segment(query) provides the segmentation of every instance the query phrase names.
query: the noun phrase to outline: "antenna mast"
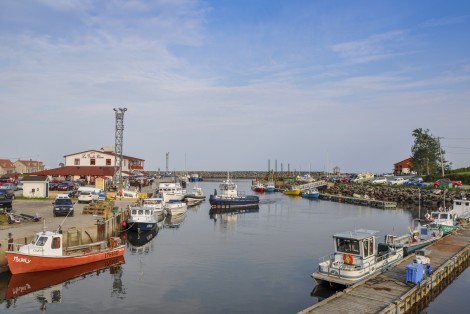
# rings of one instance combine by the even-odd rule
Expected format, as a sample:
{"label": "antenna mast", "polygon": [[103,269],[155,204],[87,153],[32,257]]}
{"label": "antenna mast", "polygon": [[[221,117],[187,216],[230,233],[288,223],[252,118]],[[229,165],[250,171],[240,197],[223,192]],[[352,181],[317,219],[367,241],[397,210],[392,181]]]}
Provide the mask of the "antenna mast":
{"label": "antenna mast", "polygon": [[124,114],[127,110],[127,108],[112,108],[115,112],[115,118],[116,122],[115,131],[115,168],[114,179],[115,185],[121,187],[123,182],[122,177],[122,152],[123,142],[124,120]]}

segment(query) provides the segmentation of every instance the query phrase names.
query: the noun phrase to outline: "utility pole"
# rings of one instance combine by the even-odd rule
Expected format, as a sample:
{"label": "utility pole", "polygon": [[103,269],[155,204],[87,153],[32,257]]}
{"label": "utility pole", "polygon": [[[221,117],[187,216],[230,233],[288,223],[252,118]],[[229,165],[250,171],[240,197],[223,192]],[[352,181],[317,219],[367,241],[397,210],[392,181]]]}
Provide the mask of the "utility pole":
{"label": "utility pole", "polygon": [[440,159],[441,167],[442,177],[444,177],[444,168],[443,159],[441,146],[440,141],[440,137],[438,137],[438,141],[439,149]]}
{"label": "utility pole", "polygon": [[123,182],[122,177],[122,158],[123,144],[124,118],[124,114],[127,110],[127,108],[112,108],[115,112],[115,118],[116,122],[115,131],[115,166],[114,181],[116,186],[122,187]]}

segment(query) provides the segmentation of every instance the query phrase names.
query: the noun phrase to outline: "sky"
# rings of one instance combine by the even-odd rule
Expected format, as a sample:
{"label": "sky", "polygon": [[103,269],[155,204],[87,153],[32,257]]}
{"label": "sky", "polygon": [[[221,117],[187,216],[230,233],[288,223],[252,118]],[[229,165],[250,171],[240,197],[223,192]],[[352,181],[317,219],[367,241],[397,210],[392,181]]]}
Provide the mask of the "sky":
{"label": "sky", "polygon": [[470,1],[427,1],[243,0],[134,0],[1,0],[0,5],[0,97],[2,141],[0,159],[30,159],[43,161],[49,169],[58,167],[68,154],[115,145],[115,108],[127,108],[124,118],[123,154],[145,159],[145,170],[165,169],[168,151],[170,170],[268,170],[268,160],[272,168],[295,171],[331,171],[336,165],[344,172],[372,171],[378,173],[392,172],[393,164],[410,157],[414,139],[411,132],[418,128],[429,129],[430,134],[440,138],[447,159],[457,168],[470,167]]}

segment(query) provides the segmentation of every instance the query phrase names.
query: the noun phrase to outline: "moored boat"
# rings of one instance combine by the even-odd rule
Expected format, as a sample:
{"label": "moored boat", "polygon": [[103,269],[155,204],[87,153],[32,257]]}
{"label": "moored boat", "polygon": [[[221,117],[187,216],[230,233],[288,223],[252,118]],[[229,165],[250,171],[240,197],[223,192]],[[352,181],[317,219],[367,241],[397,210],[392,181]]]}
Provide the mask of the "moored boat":
{"label": "moored boat", "polygon": [[311,199],[318,199],[320,195],[319,190],[315,188],[311,188],[307,190],[306,191],[301,193],[301,197]]}
{"label": "moored boat", "polygon": [[414,224],[413,228],[410,228],[410,232],[401,236],[397,236],[390,234],[386,234],[384,243],[379,243],[379,250],[390,248],[403,248],[404,252],[404,256],[410,255],[416,251],[429,245],[443,237],[443,232],[439,226],[432,224],[426,223],[422,225],[421,220],[414,220]]}
{"label": "moored boat", "polygon": [[301,192],[300,188],[296,187],[297,186],[292,186],[291,188],[283,192],[284,195],[298,196],[302,193]]}
{"label": "moored boat", "polygon": [[140,232],[145,232],[151,230],[156,226],[158,221],[153,207],[130,207],[130,214],[127,221],[128,230]]}
{"label": "moored boat", "polygon": [[376,241],[376,237],[377,231],[359,229],[357,230],[337,233],[333,235],[334,247],[334,253],[321,259],[318,267],[318,271],[313,273],[312,276],[317,284],[329,283],[344,286],[350,286],[380,271],[385,268],[395,264],[403,259],[403,248],[388,248],[384,251],[379,250]]}
{"label": "moored boat", "polygon": [[163,215],[164,213],[164,202],[162,198],[147,198],[142,200],[142,207],[147,208],[149,208],[153,209],[154,214],[159,215]]}
{"label": "moored boat", "polygon": [[270,181],[268,182],[267,183],[265,188],[265,192],[275,192],[275,186],[274,182]]}
{"label": "moored boat", "polygon": [[202,189],[200,187],[194,186],[196,187],[193,187],[192,193],[188,194],[185,195],[183,200],[187,203],[188,206],[193,206],[199,204],[205,200],[207,198],[206,197],[203,193]]}
{"label": "moored boat", "polygon": [[165,208],[167,215],[174,216],[185,214],[187,211],[187,204],[182,202],[171,202],[165,204]]}
{"label": "moored boat", "polygon": [[265,187],[262,183],[258,182],[256,182],[252,185],[251,189],[256,192],[263,193],[261,192],[265,192]]}
{"label": "moored boat", "polygon": [[210,195],[209,201],[211,205],[211,208],[249,208],[253,207],[255,208],[259,207],[259,197],[254,195],[249,195],[239,194],[237,185],[231,180],[229,174],[227,176],[227,180],[225,180],[219,185],[220,193],[218,195],[216,190],[213,195]]}
{"label": "moored boat", "polygon": [[455,230],[459,227],[454,219],[454,214],[450,211],[434,211],[429,214],[428,212],[425,217],[427,222],[434,224],[440,228],[443,232],[444,236]]}
{"label": "moored boat", "polygon": [[63,236],[60,228],[56,232],[46,231],[45,226],[43,231],[37,233],[30,244],[23,245],[19,247],[18,251],[9,250],[5,252],[7,259],[10,272],[15,274],[62,269],[119,257],[124,255],[125,246],[121,244],[120,239],[115,237],[109,238],[109,245],[105,241],[65,248],[63,246]]}
{"label": "moored boat", "polygon": [[170,182],[168,183],[160,183],[158,189],[158,197],[163,199],[165,203],[168,203],[174,201],[182,201],[186,192],[183,188],[180,182]]}

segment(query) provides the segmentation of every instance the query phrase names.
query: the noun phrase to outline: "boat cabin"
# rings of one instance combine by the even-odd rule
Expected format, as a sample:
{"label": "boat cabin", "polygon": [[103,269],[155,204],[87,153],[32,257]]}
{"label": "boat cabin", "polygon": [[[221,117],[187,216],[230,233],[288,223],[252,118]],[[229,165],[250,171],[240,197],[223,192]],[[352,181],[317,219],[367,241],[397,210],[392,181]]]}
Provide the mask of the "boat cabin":
{"label": "boat cabin", "polygon": [[360,229],[353,231],[349,231],[337,233],[333,235],[335,248],[334,252],[335,258],[335,262],[339,262],[351,265],[360,265],[364,262],[375,257],[376,253],[376,235],[378,231]]}
{"label": "boat cabin", "polygon": [[164,204],[164,202],[162,198],[148,198],[143,200],[143,204],[142,206],[146,208],[148,207],[152,208],[157,209],[163,208]]}
{"label": "boat cabin", "polygon": [[62,243],[62,234],[49,231],[44,231],[36,234],[31,243],[20,247],[18,252],[33,255],[37,255],[58,256],[63,256]]}
{"label": "boat cabin", "polygon": [[448,212],[431,212],[430,217],[430,221],[431,221],[436,224],[441,225],[448,225],[452,226],[453,224],[454,215],[452,213]]}
{"label": "boat cabin", "polygon": [[461,199],[454,199],[453,204],[452,210],[454,213],[457,219],[466,219],[470,218],[470,200],[465,199],[467,198],[463,198]]}
{"label": "boat cabin", "polygon": [[228,179],[219,185],[221,196],[226,197],[236,197],[238,196],[237,185],[230,180],[230,178],[228,178]]}

